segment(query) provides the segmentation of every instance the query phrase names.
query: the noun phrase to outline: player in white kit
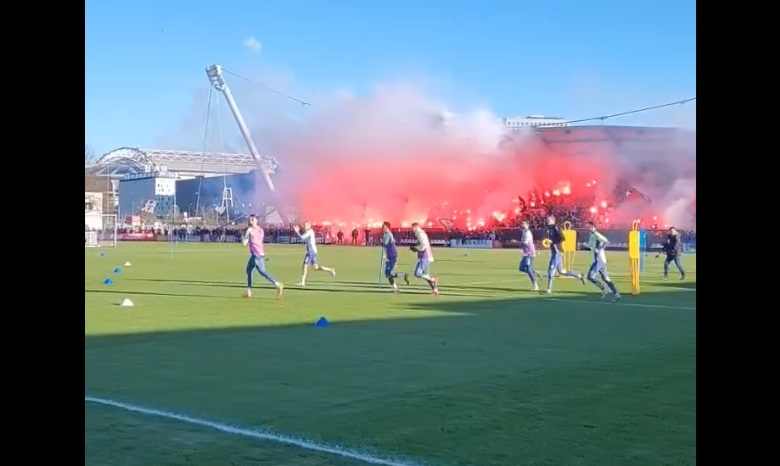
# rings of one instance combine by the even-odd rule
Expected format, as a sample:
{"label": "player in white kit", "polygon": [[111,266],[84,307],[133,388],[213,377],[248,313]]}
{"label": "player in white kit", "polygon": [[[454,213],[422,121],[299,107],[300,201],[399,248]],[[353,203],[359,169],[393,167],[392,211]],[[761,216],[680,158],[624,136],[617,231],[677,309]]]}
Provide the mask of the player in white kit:
{"label": "player in white kit", "polygon": [[[611,293],[613,301],[618,301],[621,297],[609,275],[607,268],[607,260],[605,251],[608,241],[604,235],[597,231],[596,226],[594,222],[588,222],[590,231],[589,246],[593,254],[593,262],[587,274],[587,279],[601,290],[602,298],[606,298]],[[607,285],[610,293],[608,293],[604,285],[598,280],[597,276],[600,276],[601,280]]]}
{"label": "player in white kit", "polygon": [[438,282],[438,278],[430,276],[430,264],[434,262],[434,258],[430,241],[426,232],[420,227],[419,223],[412,223],[412,230],[417,243],[409,248],[417,254],[418,261],[414,272],[414,276],[423,280],[430,286],[432,295],[439,296]]}
{"label": "player in white kit", "polygon": [[302,266],[302,275],[298,286],[305,286],[309,265],[316,271],[328,272],[335,278],[336,272],[335,268],[327,267],[319,265],[317,256],[318,252],[315,233],[312,229],[309,221],[303,222],[303,233],[298,225],[293,226],[296,234],[302,241],[305,247],[305,254]]}

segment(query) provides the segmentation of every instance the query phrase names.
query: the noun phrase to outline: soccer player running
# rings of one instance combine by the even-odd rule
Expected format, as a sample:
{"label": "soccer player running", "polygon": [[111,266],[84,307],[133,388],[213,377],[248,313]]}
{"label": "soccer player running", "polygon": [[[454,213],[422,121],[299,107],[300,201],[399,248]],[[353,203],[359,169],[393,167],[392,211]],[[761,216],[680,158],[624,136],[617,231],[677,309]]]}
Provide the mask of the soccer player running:
{"label": "soccer player running", "polygon": [[416,240],[416,244],[409,249],[417,253],[418,261],[415,269],[414,276],[421,279],[425,280],[431,288],[433,296],[439,295],[438,284],[438,279],[430,276],[429,270],[431,262],[434,262],[431,245],[428,237],[425,231],[421,227],[417,222],[412,224],[412,230]]}
{"label": "soccer player running", "polygon": [[405,282],[409,286],[409,281],[408,274],[405,273],[399,274],[394,271],[397,264],[398,255],[395,241],[391,231],[391,226],[390,222],[385,221],[382,226],[383,233],[382,242],[382,246],[384,250],[385,260],[385,266],[384,273],[390,284],[394,293],[399,291],[396,280],[401,277]]}
{"label": "soccer player running", "polygon": [[578,279],[585,285],[585,277],[581,274],[571,270],[563,271],[563,267],[562,250],[561,246],[564,239],[563,234],[556,222],[556,218],[552,216],[547,217],[548,231],[548,238],[550,242],[550,259],[548,267],[548,285],[545,293],[551,294],[554,278],[556,271],[559,275],[573,277]]}
{"label": "soccer player running", "polygon": [[335,278],[336,272],[335,268],[327,267],[319,265],[317,257],[318,250],[317,246],[315,233],[311,227],[311,223],[307,221],[303,223],[303,233],[298,225],[293,226],[296,234],[301,240],[305,247],[305,255],[302,266],[302,276],[298,286],[305,286],[309,265],[316,271],[328,272]]}
{"label": "soccer player running", "polygon": [[249,247],[250,256],[246,267],[247,283],[247,289],[243,296],[248,297],[252,297],[253,275],[254,269],[276,288],[276,296],[281,297],[283,290],[283,284],[275,280],[265,269],[264,252],[264,232],[263,228],[259,226],[257,217],[254,215],[250,215],[248,221],[248,227],[243,236],[243,245]]}
{"label": "soccer player running", "polygon": [[603,284],[597,279],[597,273],[601,279],[607,286],[612,295],[613,302],[618,300],[622,297],[617,291],[615,286],[608,275],[605,249],[608,242],[607,238],[597,230],[594,222],[588,222],[590,233],[589,242],[589,246],[593,254],[594,258],[587,275],[588,280],[595,285],[601,290],[601,297],[604,298],[609,295]]}
{"label": "soccer player running", "polygon": [[532,288],[531,291],[539,291],[537,278],[541,278],[541,275],[533,269],[533,259],[536,254],[535,247],[533,241],[533,236],[528,221],[522,221],[521,248],[523,256],[519,265],[519,271],[527,274],[532,284]]}
{"label": "soccer player running", "polygon": [[662,279],[665,280],[668,278],[670,264],[673,262],[680,273],[680,280],[685,280],[686,276],[685,270],[681,262],[682,247],[682,243],[680,240],[679,232],[673,227],[671,227],[662,251],[666,253],[666,258],[663,267],[663,275]]}

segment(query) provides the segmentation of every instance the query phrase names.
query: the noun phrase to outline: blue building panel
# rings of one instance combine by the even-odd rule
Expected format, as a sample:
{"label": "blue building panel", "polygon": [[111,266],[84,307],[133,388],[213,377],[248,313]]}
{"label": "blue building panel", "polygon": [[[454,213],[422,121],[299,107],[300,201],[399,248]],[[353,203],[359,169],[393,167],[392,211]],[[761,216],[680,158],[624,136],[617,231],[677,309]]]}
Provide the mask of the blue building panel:
{"label": "blue building panel", "polygon": [[223,196],[227,187],[230,191],[229,195],[233,202],[225,202],[231,217],[252,213],[263,201],[262,197],[266,190],[260,175],[254,172],[244,174],[238,174],[216,177],[200,177],[178,181],[176,187],[177,201],[182,211],[192,216],[197,216],[223,206]]}

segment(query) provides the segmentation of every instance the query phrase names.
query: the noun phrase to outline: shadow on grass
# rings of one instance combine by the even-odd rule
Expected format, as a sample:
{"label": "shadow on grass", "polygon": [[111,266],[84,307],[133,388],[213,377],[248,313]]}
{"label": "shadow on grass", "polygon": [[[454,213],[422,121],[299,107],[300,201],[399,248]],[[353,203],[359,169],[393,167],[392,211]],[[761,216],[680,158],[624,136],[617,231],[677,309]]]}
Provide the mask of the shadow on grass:
{"label": "shadow on grass", "polygon": [[681,290],[696,291],[696,282],[686,281],[688,280],[682,281],[677,279],[671,280],[661,281],[655,285],[655,286]]}
{"label": "shadow on grass", "polygon": [[[262,427],[337,444],[359,446],[368,444],[381,453],[396,454],[435,464],[516,464],[518,450],[528,464],[571,464],[571,458],[595,464],[695,464],[695,311],[681,308],[688,293],[658,291],[612,303],[600,301],[596,293],[544,296],[503,296],[465,301],[446,296],[423,296],[408,304],[409,308],[440,312],[433,317],[381,320],[383,312],[367,309],[361,321],[333,321],[329,328],[314,328],[311,323],[287,326],[231,328],[85,337],[85,390],[92,394],[248,426]],[[206,466],[196,455],[190,458],[195,466]],[[166,464],[163,459],[151,457],[149,464]]]}

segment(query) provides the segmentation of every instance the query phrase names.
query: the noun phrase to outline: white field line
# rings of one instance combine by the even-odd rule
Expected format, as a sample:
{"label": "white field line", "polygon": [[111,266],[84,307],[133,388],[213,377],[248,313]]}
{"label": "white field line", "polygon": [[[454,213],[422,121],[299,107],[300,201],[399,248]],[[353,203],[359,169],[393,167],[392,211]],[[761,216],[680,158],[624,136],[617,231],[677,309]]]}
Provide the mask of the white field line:
{"label": "white field line", "polygon": [[188,424],[203,427],[232,435],[264,441],[268,441],[295,447],[310,451],[329,454],[337,457],[353,459],[364,463],[385,466],[420,466],[420,464],[400,461],[371,455],[351,449],[316,442],[304,439],[287,436],[260,429],[250,429],[242,428],[168,411],[149,408],[110,399],[85,395],[85,402],[114,408],[129,412],[165,419],[177,421]]}
{"label": "white field line", "polygon": [[690,288],[680,287],[668,286],[663,288],[668,289],[679,291],[696,292],[696,288]]}

